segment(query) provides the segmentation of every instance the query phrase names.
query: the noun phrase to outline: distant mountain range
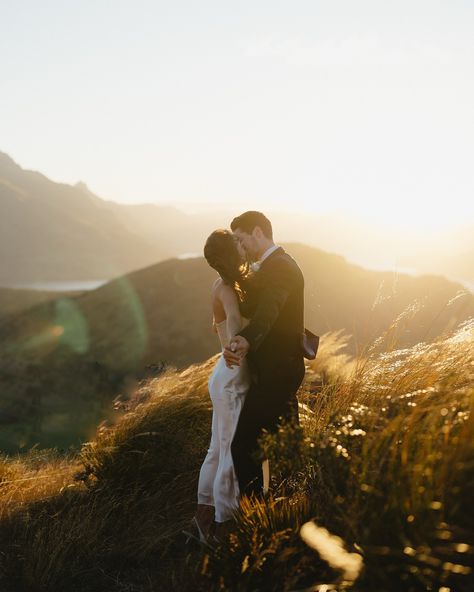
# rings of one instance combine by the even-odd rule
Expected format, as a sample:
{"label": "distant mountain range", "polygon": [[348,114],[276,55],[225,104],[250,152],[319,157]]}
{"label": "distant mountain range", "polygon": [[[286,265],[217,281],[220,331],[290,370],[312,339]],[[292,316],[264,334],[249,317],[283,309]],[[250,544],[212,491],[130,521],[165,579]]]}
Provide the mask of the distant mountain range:
{"label": "distant mountain range", "polygon": [[[89,190],[83,181],[73,185],[53,182],[39,172],[22,169],[8,154],[0,152],[0,286],[11,287],[56,281],[107,280],[184,253],[194,252],[201,253],[206,238],[213,229],[228,226],[232,217],[241,212],[238,204],[204,211],[198,214],[186,213],[177,208],[154,204],[128,205],[102,199]],[[309,215],[296,212],[291,214],[268,211],[278,241],[300,242],[342,255],[369,267],[381,268],[388,261],[395,261],[402,266],[474,283],[474,221],[467,221],[461,228],[424,239],[422,228],[403,233],[389,227],[376,226],[363,220],[356,220],[344,213]]]}
{"label": "distant mountain range", "polygon": [[0,286],[13,287],[56,281],[100,280],[113,278],[171,257],[188,252],[202,251],[205,239],[212,230],[226,225],[219,214],[188,215],[177,208],[152,204],[120,204],[99,198],[82,182],[72,185],[53,182],[39,172],[24,170],[7,154],[0,152],[0,251],[3,255],[0,270]]}
{"label": "distant mountain range", "polygon": [[[132,383],[164,362],[179,367],[205,360],[218,351],[218,339],[211,329],[210,287],[216,276],[203,257],[187,259],[169,259],[119,277],[94,290],[75,295],[62,294],[56,299],[48,298],[0,319],[0,394],[2,431],[0,448],[11,449],[39,441],[43,445],[68,445],[85,439],[98,421],[110,412],[110,401],[118,394],[126,395]],[[306,326],[318,334],[344,329],[352,335],[348,353],[359,353],[411,305],[417,301],[419,308],[406,316],[396,332],[398,346],[403,347],[422,341],[428,341],[474,315],[474,295],[462,290],[460,285],[436,276],[411,277],[407,275],[370,271],[349,263],[342,257],[300,244],[285,244],[285,248],[299,263],[305,276]]]}
{"label": "distant mountain range", "polygon": [[421,254],[414,254],[410,257],[405,257],[406,264],[415,267],[423,272],[436,273],[441,274],[449,278],[455,278],[464,280],[468,282],[473,292],[474,290],[474,248],[469,248],[469,242],[474,243],[474,226],[465,232],[469,234],[465,241],[465,250],[455,254],[440,250],[434,258],[432,251]]}

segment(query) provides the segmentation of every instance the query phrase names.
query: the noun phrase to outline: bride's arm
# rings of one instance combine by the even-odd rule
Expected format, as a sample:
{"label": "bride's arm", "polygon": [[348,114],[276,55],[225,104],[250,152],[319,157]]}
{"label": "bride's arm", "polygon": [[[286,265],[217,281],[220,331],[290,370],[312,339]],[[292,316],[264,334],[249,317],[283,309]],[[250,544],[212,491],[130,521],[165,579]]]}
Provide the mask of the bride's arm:
{"label": "bride's arm", "polygon": [[227,285],[223,284],[220,289],[220,297],[226,316],[226,323],[227,335],[230,341],[242,327],[241,313],[240,313],[238,299],[234,289]]}

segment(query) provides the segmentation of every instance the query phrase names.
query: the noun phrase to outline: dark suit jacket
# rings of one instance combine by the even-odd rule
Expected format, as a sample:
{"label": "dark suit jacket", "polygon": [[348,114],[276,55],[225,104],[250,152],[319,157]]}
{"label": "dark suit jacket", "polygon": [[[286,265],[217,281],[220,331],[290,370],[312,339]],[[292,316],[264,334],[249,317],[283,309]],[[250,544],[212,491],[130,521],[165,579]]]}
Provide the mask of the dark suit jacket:
{"label": "dark suit jacket", "polygon": [[247,339],[250,345],[247,358],[253,378],[270,387],[277,377],[284,379],[286,374],[291,375],[299,374],[304,367],[303,353],[301,339],[304,328],[304,278],[297,262],[280,246],[264,260],[256,273],[257,283],[256,304],[249,324],[238,333]]}

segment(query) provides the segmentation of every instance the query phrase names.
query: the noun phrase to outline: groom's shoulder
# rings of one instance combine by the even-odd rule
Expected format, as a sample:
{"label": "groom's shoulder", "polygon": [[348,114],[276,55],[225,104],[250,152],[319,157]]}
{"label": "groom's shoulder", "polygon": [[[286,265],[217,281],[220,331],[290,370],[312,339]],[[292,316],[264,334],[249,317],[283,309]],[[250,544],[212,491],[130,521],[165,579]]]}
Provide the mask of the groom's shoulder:
{"label": "groom's shoulder", "polygon": [[290,272],[290,273],[299,275],[301,274],[301,270],[298,264],[294,258],[288,253],[284,250],[282,248],[281,251],[275,252],[273,256],[269,257],[266,268],[268,272],[281,270]]}
{"label": "groom's shoulder", "polygon": [[277,260],[281,261],[287,264],[290,264],[294,266],[299,267],[296,261],[291,255],[290,253],[286,251],[283,247],[280,247],[274,254],[274,259]]}

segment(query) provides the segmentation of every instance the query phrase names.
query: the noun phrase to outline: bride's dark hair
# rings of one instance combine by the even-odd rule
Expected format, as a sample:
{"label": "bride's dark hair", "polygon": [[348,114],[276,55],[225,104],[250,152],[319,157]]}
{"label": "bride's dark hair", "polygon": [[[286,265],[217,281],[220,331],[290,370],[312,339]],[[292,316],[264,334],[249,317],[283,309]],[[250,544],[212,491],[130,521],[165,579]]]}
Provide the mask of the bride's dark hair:
{"label": "bride's dark hair", "polygon": [[218,272],[224,283],[234,288],[237,292],[240,299],[243,299],[245,292],[246,279],[249,273],[249,268],[248,263],[242,261],[236,244],[234,235],[228,230],[224,229],[217,229],[210,234],[206,241],[204,248],[204,256],[210,266]]}

